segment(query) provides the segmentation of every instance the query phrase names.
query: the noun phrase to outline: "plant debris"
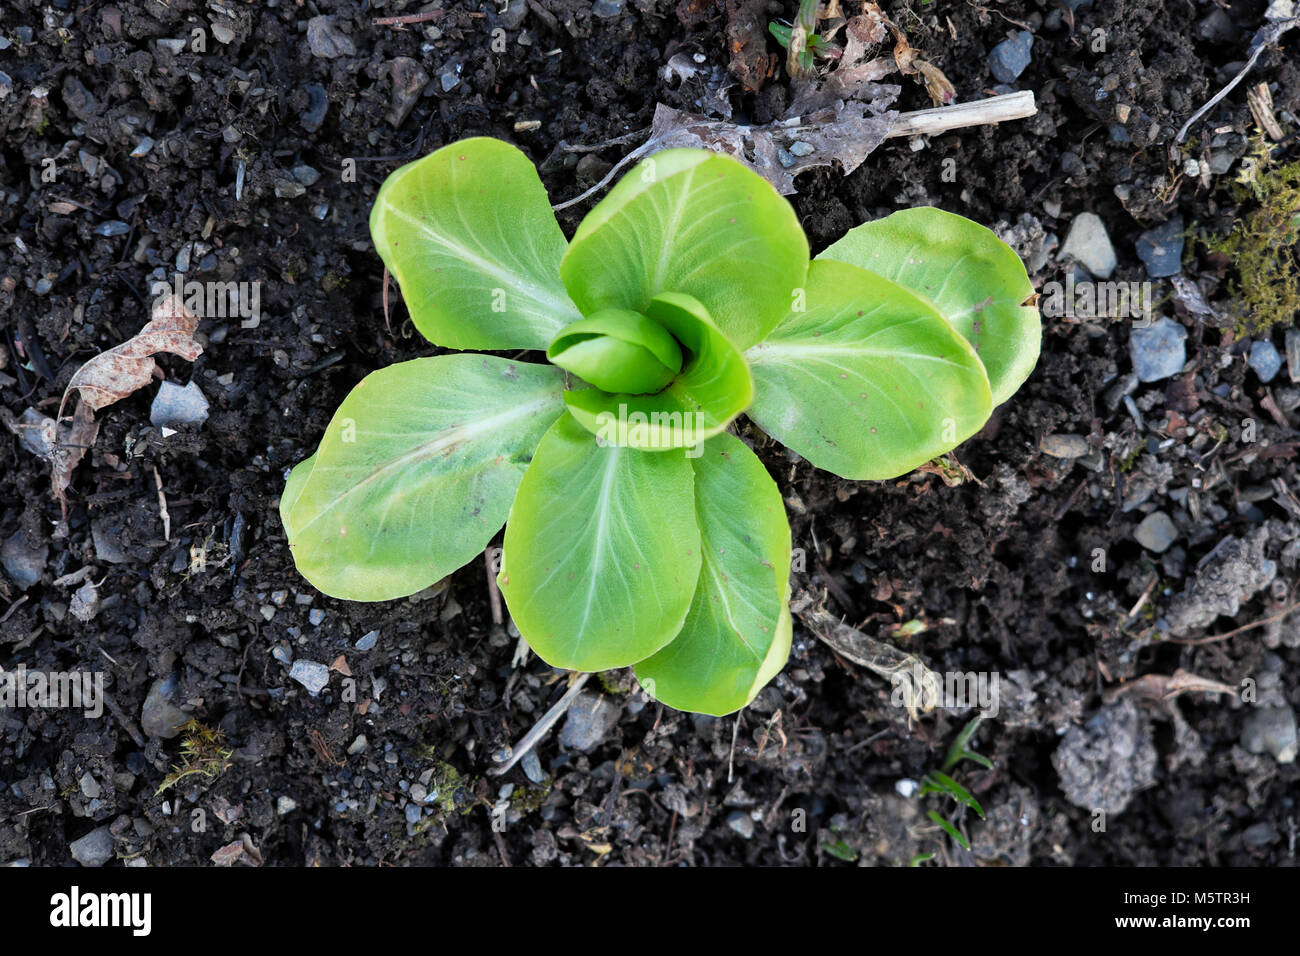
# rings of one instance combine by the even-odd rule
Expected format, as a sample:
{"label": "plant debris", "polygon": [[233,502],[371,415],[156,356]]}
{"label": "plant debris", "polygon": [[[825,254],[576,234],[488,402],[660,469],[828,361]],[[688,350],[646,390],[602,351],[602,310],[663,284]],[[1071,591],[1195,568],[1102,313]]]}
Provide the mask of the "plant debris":
{"label": "plant debris", "polygon": [[66,492],[73,470],[94,442],[99,428],[93,413],[130,395],[151,381],[157,366],[152,356],[160,352],[169,352],[192,362],[202,353],[202,348],[194,338],[199,320],[175,295],[167,294],[155,303],[150,321],[131,339],[92,358],[74,373],[61,399],[57,421],[63,422],[63,409],[71,392],[76,391],[80,400],[73,414],[70,428],[64,433],[61,425],[59,439],[51,455],[53,490],[66,515]]}

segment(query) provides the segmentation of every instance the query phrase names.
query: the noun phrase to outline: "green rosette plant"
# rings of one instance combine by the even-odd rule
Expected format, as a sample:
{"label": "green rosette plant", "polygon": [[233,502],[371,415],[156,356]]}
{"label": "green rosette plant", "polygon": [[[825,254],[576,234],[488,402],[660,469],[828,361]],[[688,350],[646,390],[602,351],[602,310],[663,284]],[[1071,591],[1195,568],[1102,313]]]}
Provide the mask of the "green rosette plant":
{"label": "green rosette plant", "polygon": [[1026,378],[1038,357],[1040,326],[1025,268],[1013,251],[982,226],[934,208],[910,209],[855,228],[814,260],[793,209],[763,178],[729,157],[702,150],[671,149],[642,160],[589,213],[566,243],[534,166],[519,149],[493,138],[453,143],[392,173],[379,192],[369,221],[376,248],[398,283],[416,330],[444,349],[539,353],[533,362],[465,351],[404,362],[370,374],[345,397],[314,453],[289,473],[279,509],[298,570],[330,596],[367,602],[397,599],[428,587],[480,554],[505,525],[500,587],[518,630],[540,657],[553,666],[589,672],[631,666],[648,694],[677,709],[720,715],[743,708],[782,667],[789,655],[791,536],[780,492],[752,450],[728,430],[741,413],[816,466],[849,479],[886,479],[905,473],[969,439]]}

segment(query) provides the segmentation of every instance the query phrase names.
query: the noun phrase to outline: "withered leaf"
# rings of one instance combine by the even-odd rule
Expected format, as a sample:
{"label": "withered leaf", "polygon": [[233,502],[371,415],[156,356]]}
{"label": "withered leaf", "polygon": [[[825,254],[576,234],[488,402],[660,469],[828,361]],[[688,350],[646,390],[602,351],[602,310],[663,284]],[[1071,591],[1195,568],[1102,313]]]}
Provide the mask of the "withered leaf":
{"label": "withered leaf", "polygon": [[[93,412],[122,399],[151,382],[156,365],[153,355],[162,352],[174,354],[193,362],[203,350],[193,337],[200,319],[172,294],[168,294],[155,301],[150,321],[131,339],[92,358],[74,373],[60,401],[58,441],[50,451],[53,492],[66,511],[66,492],[73,470],[94,443],[98,430]],[[72,391],[77,391],[79,400],[69,425],[64,424],[63,409]]]}
{"label": "withered leaf", "polygon": [[81,400],[97,410],[125,398],[151,381],[156,364],[152,356],[160,352],[175,354],[192,362],[202,353],[202,347],[192,338],[200,320],[172,294],[166,294],[155,303],[150,321],[131,339],[90,359],[74,374],[67,387],[60,405],[60,417],[69,393],[76,389]]}

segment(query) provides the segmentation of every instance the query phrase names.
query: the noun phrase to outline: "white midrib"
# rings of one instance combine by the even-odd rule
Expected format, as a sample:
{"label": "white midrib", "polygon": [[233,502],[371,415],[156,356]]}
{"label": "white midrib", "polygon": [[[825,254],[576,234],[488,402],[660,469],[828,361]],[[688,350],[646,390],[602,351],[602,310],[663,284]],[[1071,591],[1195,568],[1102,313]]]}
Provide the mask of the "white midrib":
{"label": "white midrib", "polygon": [[[468,444],[477,436],[491,433],[499,427],[503,428],[516,420],[529,417],[554,401],[548,397],[463,425],[452,426],[443,430],[434,438],[417,446],[400,456],[384,463],[372,471],[368,475],[334,498],[298,530],[298,535],[333,511],[357,492],[366,488],[372,482],[393,472],[411,467],[426,459],[432,458],[458,444]],[[294,511],[302,503],[312,478],[318,470],[325,472],[336,469],[329,467],[322,469],[318,462],[308,477],[307,483],[294,506]]]}
{"label": "white midrib", "polygon": [[606,466],[597,500],[596,511],[598,518],[592,545],[592,553],[596,560],[589,577],[590,585],[587,589],[582,618],[576,629],[576,635],[580,640],[589,620],[596,590],[596,583],[600,577],[596,565],[600,562],[608,532],[608,516],[610,512],[609,506],[617,467],[622,456],[622,449],[618,449],[617,453],[609,455],[609,462]]}
{"label": "white midrib", "polygon": [[576,308],[567,297],[561,297],[496,261],[489,259],[431,228],[428,223],[390,204],[385,204],[385,213],[406,222],[434,243],[450,251],[459,259],[500,280],[502,284],[521,290],[539,304],[545,306],[556,319],[556,329],[563,328],[565,315],[578,315]]}

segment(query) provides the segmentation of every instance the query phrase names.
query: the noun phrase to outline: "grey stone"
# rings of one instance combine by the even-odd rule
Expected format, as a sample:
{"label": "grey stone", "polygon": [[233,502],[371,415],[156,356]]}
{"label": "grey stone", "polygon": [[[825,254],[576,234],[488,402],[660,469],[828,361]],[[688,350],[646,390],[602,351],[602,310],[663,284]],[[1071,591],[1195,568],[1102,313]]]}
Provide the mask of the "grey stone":
{"label": "grey stone", "polygon": [[313,55],[319,58],[333,58],[355,55],[355,46],[350,38],[338,29],[333,16],[322,15],[311,18],[307,26],[307,37],[309,46]]}
{"label": "grey stone", "polygon": [[406,821],[413,825],[419,822],[422,814],[421,807],[415,803],[407,803],[404,811]]}
{"label": "grey stone", "polygon": [[89,771],[86,771],[79,780],[79,786],[83,795],[89,799],[95,799],[101,796],[102,792],[102,787]]}
{"label": "grey stone", "polygon": [[314,168],[305,164],[300,164],[292,168],[290,172],[294,179],[304,186],[309,187],[319,181],[321,174]]}
{"label": "grey stone", "polygon": [[1127,696],[1103,707],[1083,725],[1071,725],[1052,757],[1063,791],[1072,804],[1089,811],[1102,810],[1110,814],[1122,813],[1136,793],[1154,784],[1157,753],[1151,738],[1151,727],[1131,697]]}
{"label": "grey stone", "polygon": [[1063,260],[1072,259],[1082,265],[1093,276],[1103,279],[1109,278],[1117,264],[1116,254],[1106,229],[1100,218],[1093,213],[1083,212],[1074,218],[1058,257]]}
{"label": "grey stone", "polygon": [[532,783],[540,785],[544,782],[545,776],[539,759],[535,750],[531,748],[521,759],[521,766],[525,775]]}
{"label": "grey stone", "polygon": [[1276,829],[1266,821],[1252,825],[1244,830],[1242,834],[1243,843],[1248,846],[1259,848],[1270,845],[1279,839],[1279,835]]}
{"label": "grey stone", "polygon": [[313,696],[317,695],[329,684],[329,670],[327,666],[318,662],[300,659],[295,662],[290,671],[290,678],[301,684]]}
{"label": "grey stone", "polygon": [[1135,371],[1141,382],[1154,382],[1173,376],[1181,371],[1186,360],[1185,342],[1187,335],[1186,328],[1165,316],[1144,328],[1133,328],[1130,337],[1130,357]]}
{"label": "grey stone", "polygon": [[297,803],[290,797],[285,795],[279,797],[277,801],[276,808],[277,815],[282,816],[286,815],[297,809]]}
{"label": "grey stone", "polygon": [[0,561],[9,579],[21,590],[26,590],[40,581],[48,559],[49,549],[47,545],[42,544],[36,548],[30,548],[25,544],[22,531],[13,533],[0,547]]}
{"label": "grey stone", "polygon": [[1033,35],[1028,31],[1022,31],[995,46],[989,55],[989,67],[994,77],[1001,83],[1013,83],[1032,62]]}
{"label": "grey stone", "polygon": [[141,726],[144,732],[152,738],[169,739],[176,737],[181,731],[181,727],[190,720],[190,715],[175,705],[171,699],[177,688],[177,683],[174,677],[155,680],[148,693],[141,714]]}
{"label": "grey stone", "polygon": [[1282,367],[1282,359],[1275,346],[1267,340],[1257,340],[1252,343],[1248,360],[1249,364],[1261,381],[1267,383],[1275,377]]}
{"label": "grey stone", "polygon": [[114,855],[114,839],[108,826],[101,826],[70,844],[70,849],[73,859],[83,867],[99,867],[110,861]]}
{"label": "grey stone", "polygon": [[319,84],[312,83],[304,86],[303,90],[308,94],[309,100],[308,108],[299,115],[299,121],[307,132],[317,132],[324,123],[329,103],[328,96],[324,88]]}
{"label": "grey stone", "polygon": [[234,41],[236,34],[229,24],[222,22],[213,22],[212,27],[213,36],[220,44],[227,45]]}
{"label": "grey stone", "polygon": [[1197,23],[1197,33],[1202,39],[1219,43],[1226,43],[1235,39],[1237,31],[1229,15],[1221,8],[1213,7],[1208,15]]}
{"label": "grey stone", "polygon": [[357,650],[364,651],[372,650],[377,644],[379,636],[379,631],[373,629],[356,641],[354,646]]}
{"label": "grey stone", "polygon": [[69,605],[69,612],[78,620],[84,623],[90,622],[97,614],[100,608],[100,599],[98,590],[92,582],[87,581],[81,585],[73,595]]}
{"label": "grey stone", "polygon": [[1294,762],[1297,754],[1297,729],[1295,713],[1288,704],[1277,706],[1257,706],[1251,709],[1244,720],[1241,737],[1241,745],[1252,754],[1270,753],[1279,763],[1288,764]]}
{"label": "grey stone", "polygon": [[1181,215],[1177,215],[1160,226],[1142,233],[1136,243],[1136,250],[1139,257],[1144,262],[1148,276],[1152,278],[1160,278],[1179,274],[1181,270],[1181,261],[1184,245],[1184,221]]}
{"label": "grey stone", "polygon": [[528,12],[527,0],[508,0],[504,13],[500,14],[499,24],[507,30],[513,30],[519,27],[525,18]]}
{"label": "grey stone", "polygon": [[128,224],[119,220],[108,220],[96,226],[92,231],[94,235],[105,237],[111,237],[124,235],[131,230]]}
{"label": "grey stone", "polygon": [[1058,458],[1077,458],[1088,454],[1092,449],[1084,437],[1072,434],[1050,434],[1043,437],[1040,442],[1040,448],[1045,454]]}
{"label": "grey stone", "polygon": [[618,16],[624,11],[624,0],[595,0],[592,6],[592,14],[599,18],[613,18]]}
{"label": "grey stone", "polygon": [[192,381],[182,387],[170,381],[164,381],[155,396],[150,411],[150,421],[156,427],[161,428],[165,427],[174,428],[184,425],[200,425],[208,419],[209,403],[197,383]]}
{"label": "grey stone", "polygon": [[1156,511],[1146,516],[1134,531],[1134,539],[1149,551],[1160,554],[1166,551],[1178,537],[1178,529],[1170,517],[1164,511]]}
{"label": "grey stone", "polygon": [[167,51],[173,55],[180,55],[185,49],[187,41],[183,38],[163,38],[156,41],[159,47]]}
{"label": "grey stone", "polygon": [[309,621],[312,626],[319,626],[325,619],[326,613],[323,609],[313,608],[309,613]]}
{"label": "grey stone", "polygon": [[731,830],[747,840],[753,838],[755,830],[754,821],[748,813],[741,811],[733,811],[727,818],[727,825]]}
{"label": "grey stone", "polygon": [[588,752],[600,744],[618,722],[621,707],[606,695],[583,691],[569,708],[566,719],[559,736],[560,743],[567,749],[582,752]]}
{"label": "grey stone", "polygon": [[302,196],[306,190],[302,184],[291,178],[283,177],[274,178],[274,193],[277,198],[293,199]]}

